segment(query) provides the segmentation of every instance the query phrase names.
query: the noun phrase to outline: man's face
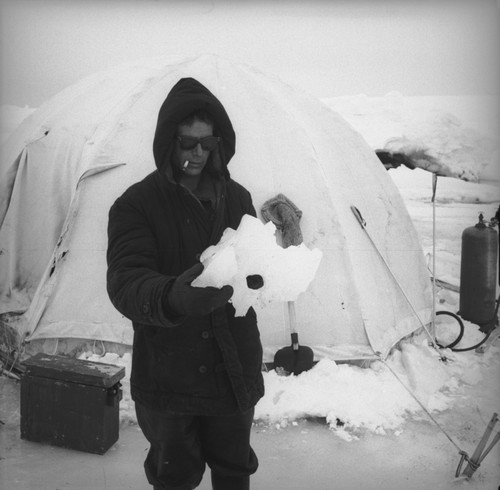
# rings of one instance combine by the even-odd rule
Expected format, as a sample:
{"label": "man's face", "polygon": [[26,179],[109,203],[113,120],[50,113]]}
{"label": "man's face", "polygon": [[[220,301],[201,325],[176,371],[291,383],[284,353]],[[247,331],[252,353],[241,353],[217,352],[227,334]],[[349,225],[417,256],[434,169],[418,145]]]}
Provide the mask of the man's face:
{"label": "man's face", "polygon": [[[201,175],[210,154],[210,151],[202,149],[201,145],[198,143],[194,148],[187,150],[182,149],[179,141],[175,140],[174,164],[180,168],[186,176],[195,177]],[[183,125],[179,126],[177,136],[189,136],[197,138],[201,138],[213,135],[213,129],[211,125],[201,121],[195,120],[191,126]],[[187,160],[187,165],[184,164]]]}

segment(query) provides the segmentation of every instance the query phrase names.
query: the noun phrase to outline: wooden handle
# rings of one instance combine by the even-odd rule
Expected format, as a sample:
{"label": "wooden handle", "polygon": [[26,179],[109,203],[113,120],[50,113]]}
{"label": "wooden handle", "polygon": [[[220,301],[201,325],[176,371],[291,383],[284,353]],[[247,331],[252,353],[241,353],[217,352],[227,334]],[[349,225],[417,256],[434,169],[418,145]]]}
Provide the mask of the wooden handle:
{"label": "wooden handle", "polygon": [[295,333],[297,332],[296,325],[296,317],[295,306],[294,302],[290,301],[288,302],[287,302],[289,321],[290,331],[291,333]]}

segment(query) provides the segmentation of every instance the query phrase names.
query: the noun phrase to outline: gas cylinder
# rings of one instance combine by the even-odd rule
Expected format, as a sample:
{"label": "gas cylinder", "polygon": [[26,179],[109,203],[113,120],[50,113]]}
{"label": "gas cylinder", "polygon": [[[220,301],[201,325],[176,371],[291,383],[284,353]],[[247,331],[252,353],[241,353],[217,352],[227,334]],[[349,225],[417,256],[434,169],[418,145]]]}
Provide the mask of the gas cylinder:
{"label": "gas cylinder", "polygon": [[481,330],[488,332],[495,320],[494,318],[496,302],[498,246],[498,235],[491,223],[486,223],[481,213],[478,222],[475,226],[468,227],[463,231],[462,236],[459,315],[464,319],[479,325]]}

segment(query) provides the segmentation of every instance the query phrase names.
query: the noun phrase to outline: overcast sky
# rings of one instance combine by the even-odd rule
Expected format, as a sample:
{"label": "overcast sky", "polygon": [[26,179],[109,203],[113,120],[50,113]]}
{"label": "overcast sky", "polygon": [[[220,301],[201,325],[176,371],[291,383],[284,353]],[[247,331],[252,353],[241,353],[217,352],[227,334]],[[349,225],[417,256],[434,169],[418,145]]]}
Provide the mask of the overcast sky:
{"label": "overcast sky", "polygon": [[380,96],[396,90],[405,95],[449,95],[498,93],[500,35],[498,0],[264,0],[258,1],[212,0],[0,0],[1,103],[36,107],[62,89],[85,76],[120,63],[150,56],[212,53],[252,65],[321,97],[362,94]]}

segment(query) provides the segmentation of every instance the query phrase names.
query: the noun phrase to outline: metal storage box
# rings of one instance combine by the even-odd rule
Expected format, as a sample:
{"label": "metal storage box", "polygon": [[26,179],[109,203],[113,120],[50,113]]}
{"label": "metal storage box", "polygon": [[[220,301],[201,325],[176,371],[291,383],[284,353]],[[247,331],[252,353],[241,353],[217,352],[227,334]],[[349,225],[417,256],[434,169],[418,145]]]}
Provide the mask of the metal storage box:
{"label": "metal storage box", "polygon": [[39,353],[24,362],[26,369],[21,382],[21,438],[31,441],[48,443],[57,446],[103,455],[118,439],[119,429],[119,403],[122,394],[119,381],[125,376],[125,369],[118,366],[65,357]]}

